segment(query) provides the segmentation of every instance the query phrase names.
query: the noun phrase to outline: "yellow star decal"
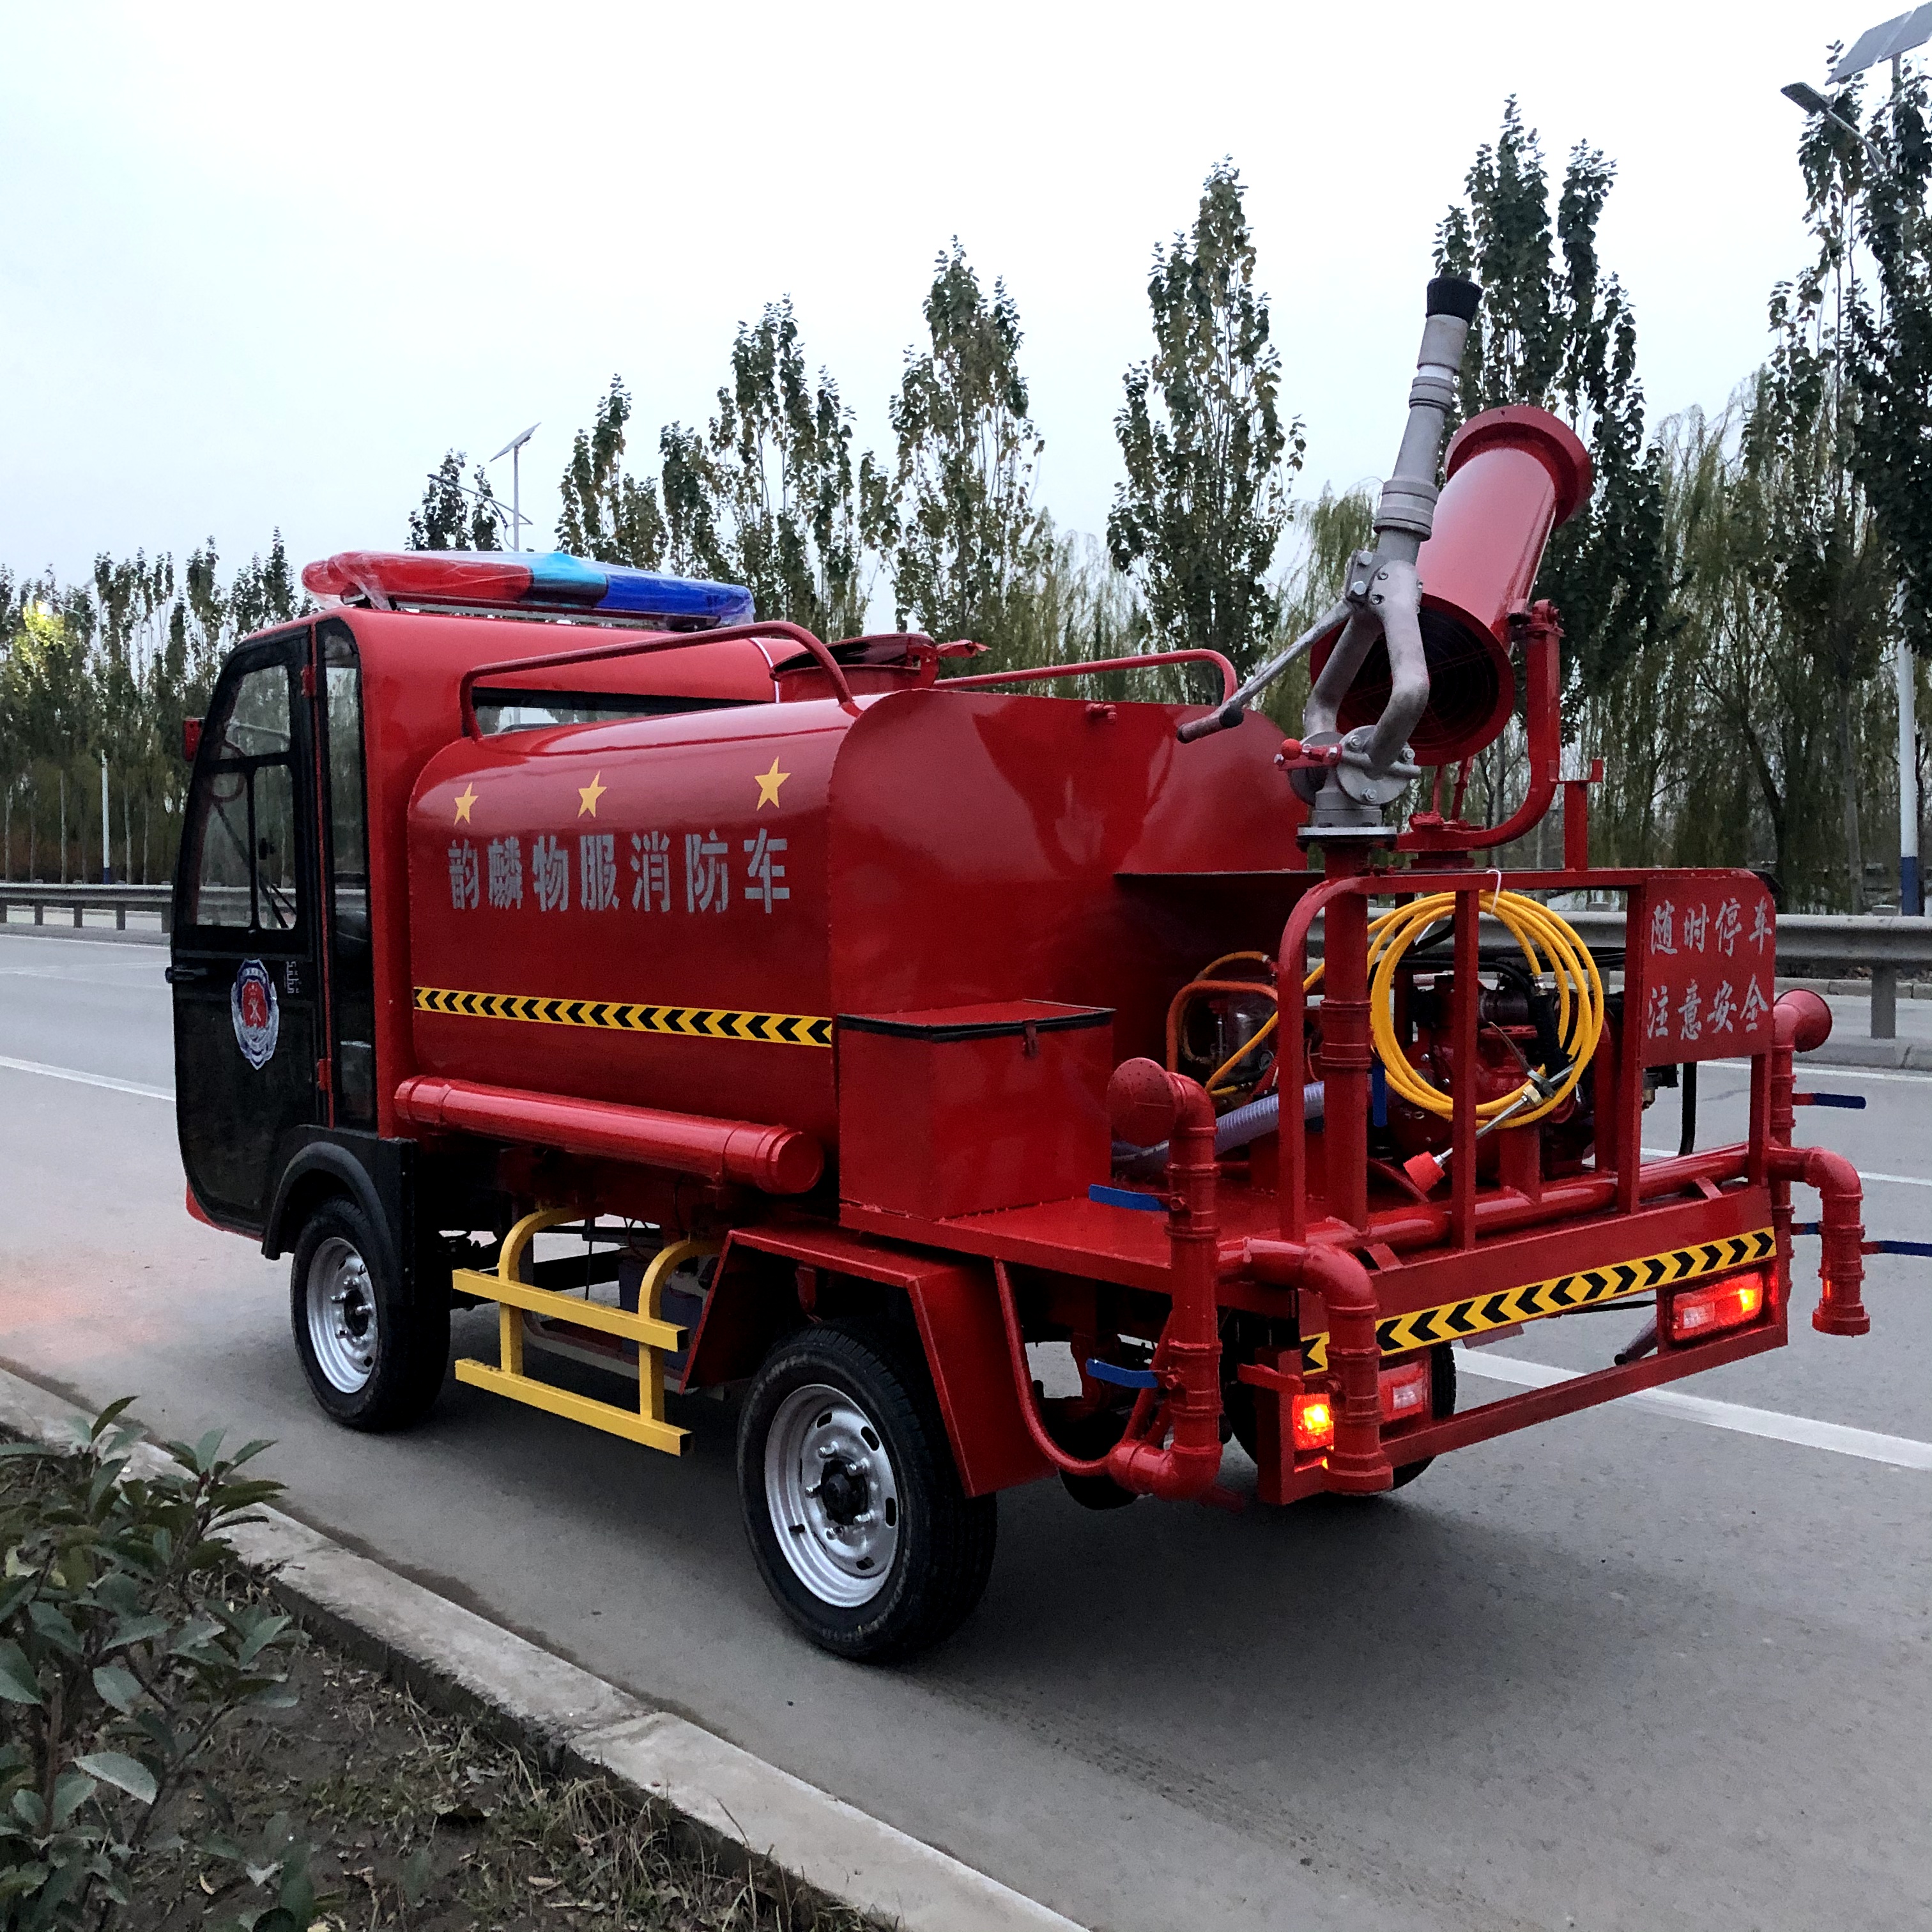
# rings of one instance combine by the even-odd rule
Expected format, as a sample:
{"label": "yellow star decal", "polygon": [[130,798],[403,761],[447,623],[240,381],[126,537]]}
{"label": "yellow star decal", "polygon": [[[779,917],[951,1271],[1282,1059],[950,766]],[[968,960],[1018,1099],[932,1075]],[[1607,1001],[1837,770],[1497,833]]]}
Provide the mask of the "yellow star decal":
{"label": "yellow star decal", "polygon": [[465,792],[454,797],[455,824],[467,824],[470,822],[471,809],[477,796],[472,783],[466,786]]}
{"label": "yellow star decal", "polygon": [[759,797],[754,811],[769,803],[776,807],[780,805],[779,788],[792,774],[780,770],[778,757],[775,754],[770,769],[764,773],[753,775],[759,789]]}
{"label": "yellow star decal", "polygon": [[608,788],[601,786],[601,770],[593,774],[592,782],[587,786],[578,788],[580,801],[579,814],[596,816],[598,800]]}

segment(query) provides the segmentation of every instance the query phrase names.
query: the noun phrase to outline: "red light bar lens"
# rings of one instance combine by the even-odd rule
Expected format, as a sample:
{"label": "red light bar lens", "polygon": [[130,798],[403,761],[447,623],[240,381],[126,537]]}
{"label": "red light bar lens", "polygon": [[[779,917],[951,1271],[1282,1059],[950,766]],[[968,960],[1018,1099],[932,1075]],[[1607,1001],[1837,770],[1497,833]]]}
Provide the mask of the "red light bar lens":
{"label": "red light bar lens", "polygon": [[754,612],[752,592],[745,588],[593,562],[560,553],[443,551],[404,552],[346,551],[304,566],[304,586],[317,596],[362,596],[380,607],[386,602],[621,614],[700,629],[748,620]]}
{"label": "red light bar lens", "polygon": [[1766,1298],[1766,1283],[1761,1272],[1735,1276],[1712,1286],[1676,1294],[1672,1300],[1670,1333],[1673,1343],[1694,1341],[1712,1334],[1744,1325],[1756,1319],[1763,1309]]}
{"label": "red light bar lens", "polygon": [[1334,1432],[1334,1415],[1329,1397],[1324,1394],[1296,1394],[1292,1400],[1292,1430],[1294,1449],[1300,1454],[1328,1449],[1332,1446]]}
{"label": "red light bar lens", "polygon": [[1404,1422],[1427,1416],[1432,1412],[1432,1363],[1426,1354],[1417,1360],[1381,1372],[1379,1379],[1382,1418],[1385,1424]]}

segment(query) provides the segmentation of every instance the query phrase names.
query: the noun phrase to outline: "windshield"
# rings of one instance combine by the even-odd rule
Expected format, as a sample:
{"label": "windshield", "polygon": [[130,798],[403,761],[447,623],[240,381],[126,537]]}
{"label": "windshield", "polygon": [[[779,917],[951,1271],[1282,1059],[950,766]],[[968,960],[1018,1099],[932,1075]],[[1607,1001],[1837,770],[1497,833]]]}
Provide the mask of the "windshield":
{"label": "windshield", "polygon": [[739,707],[748,700],[634,693],[478,687],[472,696],[479,731],[485,736],[511,731]]}

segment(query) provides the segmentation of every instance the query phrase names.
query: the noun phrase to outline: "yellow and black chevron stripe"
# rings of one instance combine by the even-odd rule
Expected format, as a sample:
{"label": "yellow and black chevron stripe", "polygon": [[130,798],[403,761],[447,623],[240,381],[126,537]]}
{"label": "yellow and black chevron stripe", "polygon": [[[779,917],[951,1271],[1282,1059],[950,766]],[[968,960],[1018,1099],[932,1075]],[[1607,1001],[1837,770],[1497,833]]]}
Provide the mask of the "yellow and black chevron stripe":
{"label": "yellow and black chevron stripe", "polygon": [[[1436,1342],[1451,1341],[1570,1310],[1611,1301],[1650,1290],[1770,1260],[1774,1253],[1774,1231],[1767,1227],[1749,1233],[1558,1276],[1516,1288],[1385,1318],[1378,1324],[1378,1340],[1383,1355],[1397,1354]],[[1325,1331],[1307,1337],[1303,1347],[1310,1370],[1326,1368],[1328,1334]]]}
{"label": "yellow and black chevron stripe", "polygon": [[418,987],[412,988],[412,1004],[418,1012],[479,1018],[518,1021],[669,1036],[830,1048],[834,1023],[831,1018],[735,1010],[590,1000]]}

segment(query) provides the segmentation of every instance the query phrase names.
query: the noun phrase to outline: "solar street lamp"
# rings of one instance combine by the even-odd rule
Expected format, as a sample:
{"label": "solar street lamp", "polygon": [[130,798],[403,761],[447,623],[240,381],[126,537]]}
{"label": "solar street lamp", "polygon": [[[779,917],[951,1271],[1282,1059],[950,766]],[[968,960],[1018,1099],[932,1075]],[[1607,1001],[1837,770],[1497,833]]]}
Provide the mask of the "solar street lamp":
{"label": "solar street lamp", "polygon": [[[1924,902],[1918,840],[1919,802],[1916,778],[1916,732],[1914,667],[1901,623],[1894,664],[1898,710],[1898,768],[1900,914],[1909,916],[1923,914]],[[1926,4],[1869,28],[1836,63],[1827,79],[1834,86],[1888,59],[1896,91],[1902,57],[1932,39],[1932,4]],[[1785,86],[1780,92],[1808,116],[1822,118],[1856,136],[1876,165],[1880,158],[1868,136],[1836,111],[1821,90],[1800,81]],[[1894,610],[1904,617],[1903,588],[1896,596]]]}
{"label": "solar street lamp", "polygon": [[512,548],[519,551],[524,550],[521,534],[523,522],[520,505],[520,452],[541,425],[536,422],[508,442],[490,460],[493,463],[507,454],[512,457],[513,467],[512,519]]}

